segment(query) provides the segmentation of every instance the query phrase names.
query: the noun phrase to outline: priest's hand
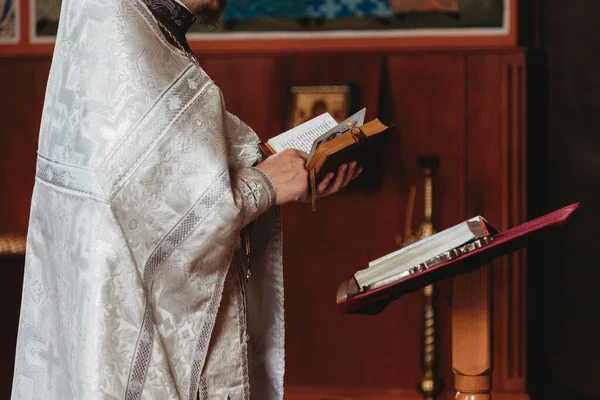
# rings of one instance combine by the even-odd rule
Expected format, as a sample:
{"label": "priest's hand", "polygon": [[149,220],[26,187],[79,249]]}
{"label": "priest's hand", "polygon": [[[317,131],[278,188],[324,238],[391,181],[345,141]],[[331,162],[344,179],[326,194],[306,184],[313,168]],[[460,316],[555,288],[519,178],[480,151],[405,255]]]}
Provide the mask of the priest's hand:
{"label": "priest's hand", "polygon": [[269,157],[256,166],[264,171],[272,180],[276,189],[276,205],[281,205],[292,202],[305,201],[309,198],[308,187],[308,173],[305,167],[308,154],[298,150],[292,149],[287,149]]}
{"label": "priest's hand", "polygon": [[[257,166],[265,172],[272,180],[276,188],[276,205],[281,205],[292,202],[308,202],[310,198],[308,183],[308,173],[305,167],[308,154],[299,150],[287,149],[268,158]],[[328,174],[317,186],[317,197],[320,198],[332,195],[348,185],[352,180],[357,178],[362,171],[362,168],[357,169],[357,162],[350,162],[352,163],[340,165],[336,174],[332,173]]]}
{"label": "priest's hand", "polygon": [[317,198],[325,197],[333,194],[345,187],[353,180],[357,178],[362,173],[363,169],[362,167],[357,169],[357,162],[354,161],[348,164],[343,164],[338,167],[337,174],[330,173],[317,185]]}

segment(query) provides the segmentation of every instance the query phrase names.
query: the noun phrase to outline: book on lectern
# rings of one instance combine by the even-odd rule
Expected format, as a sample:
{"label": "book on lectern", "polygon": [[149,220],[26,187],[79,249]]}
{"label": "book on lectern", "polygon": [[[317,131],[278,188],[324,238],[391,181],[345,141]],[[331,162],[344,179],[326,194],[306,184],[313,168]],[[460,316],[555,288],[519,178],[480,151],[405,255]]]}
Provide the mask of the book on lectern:
{"label": "book on lectern", "polygon": [[337,294],[337,307],[342,313],[373,314],[381,312],[391,302],[406,294],[434,283],[478,268],[498,257],[517,251],[529,245],[544,233],[562,228],[579,208],[579,202],[553,212],[515,227],[504,232],[500,232],[491,225],[482,216],[477,216],[427,238],[370,262],[368,268],[356,272],[352,278],[339,286]]}

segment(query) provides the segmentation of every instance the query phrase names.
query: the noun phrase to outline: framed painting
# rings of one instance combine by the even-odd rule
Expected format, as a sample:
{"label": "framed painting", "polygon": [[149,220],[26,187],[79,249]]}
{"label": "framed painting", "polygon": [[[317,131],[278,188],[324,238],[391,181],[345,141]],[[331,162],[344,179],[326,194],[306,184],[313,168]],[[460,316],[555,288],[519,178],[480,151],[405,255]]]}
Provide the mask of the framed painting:
{"label": "framed painting", "polygon": [[15,44],[19,42],[20,38],[19,9],[19,0],[0,0],[0,44]]}
{"label": "framed painting", "polygon": [[287,129],[290,129],[322,114],[328,112],[339,124],[350,115],[351,89],[351,85],[328,85],[326,86],[292,86],[289,91],[290,100],[287,121]]}
{"label": "framed painting", "polygon": [[[188,38],[193,49],[207,53],[251,53],[257,51],[291,52],[316,49],[320,51],[361,50],[383,51],[402,48],[437,47],[501,46],[516,45],[516,14],[517,0],[228,0],[228,5],[219,24],[207,26],[196,23],[189,32]],[[31,43],[53,43],[56,34],[61,5],[61,0],[30,0]],[[19,0],[0,0],[0,4],[15,3]]]}
{"label": "framed painting", "polygon": [[59,15],[60,15],[62,0],[30,0],[30,35],[32,43],[49,43],[54,42],[58,29]]}
{"label": "framed painting", "polygon": [[[294,39],[298,40],[331,39],[371,39],[366,48],[371,47],[375,40],[385,38],[391,43],[404,39],[415,40],[434,37],[500,37],[513,34],[512,28],[516,28],[513,16],[516,9],[517,0],[303,0],[230,0],[221,21],[217,26],[203,27],[198,24],[194,25],[189,37],[192,42],[201,41],[205,43],[197,48],[211,50],[204,45],[208,41],[214,41],[215,48],[224,44],[223,39],[243,41],[249,39]],[[246,42],[249,48],[257,44]],[[319,48],[327,43],[315,43]],[[286,49],[285,44],[280,42],[282,49]],[[347,43],[348,48],[354,46]]]}

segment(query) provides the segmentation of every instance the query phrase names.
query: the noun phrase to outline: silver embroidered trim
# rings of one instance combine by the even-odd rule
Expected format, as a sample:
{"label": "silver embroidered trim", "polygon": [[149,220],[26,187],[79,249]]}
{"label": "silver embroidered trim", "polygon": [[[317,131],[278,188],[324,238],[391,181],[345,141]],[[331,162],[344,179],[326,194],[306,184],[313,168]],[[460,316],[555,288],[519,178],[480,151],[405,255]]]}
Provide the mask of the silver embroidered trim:
{"label": "silver embroidered trim", "polygon": [[36,170],[36,178],[45,183],[51,186],[69,191],[75,194],[100,199],[104,199],[104,193],[102,187],[95,171],[62,164],[48,159],[42,155],[38,155]]}
{"label": "silver embroidered trim", "polygon": [[199,400],[208,400],[209,398],[207,381],[206,378],[201,378],[200,385],[200,389],[197,396]]}
{"label": "silver embroidered trim", "polygon": [[282,302],[281,307],[281,319],[277,319],[276,327],[278,347],[276,347],[277,357],[280,361],[281,365],[281,369],[277,372],[277,380],[275,389],[277,393],[278,398],[283,398],[284,394],[284,379],[285,357],[285,323],[284,312],[285,308],[284,295],[284,276],[282,267],[283,263],[283,235],[282,212],[281,207],[275,208],[276,216],[274,229],[274,233],[271,245],[277,251],[269,251],[272,258],[270,264],[281,266],[275,270],[277,276],[273,277],[280,285],[280,293],[279,297]]}
{"label": "silver embroidered trim", "polygon": [[[168,132],[181,116],[212,84],[210,78],[201,70],[191,65],[185,69],[172,86],[168,88],[139,122],[107,158],[99,169],[102,173],[102,184],[106,193],[112,198],[127,179],[130,174],[149,152],[152,147]],[[193,90],[190,86],[191,81],[201,89]]]}
{"label": "silver embroidered trim", "polygon": [[275,204],[276,200],[276,187],[271,178],[262,169],[255,167],[251,167],[250,170],[251,170],[262,178],[263,181],[268,190],[269,194],[270,202],[268,202],[272,205]]}
{"label": "silver embroidered trim", "polygon": [[[151,303],[151,292],[152,284],[158,270],[175,249],[179,245],[184,241],[186,237],[204,221],[215,208],[218,203],[228,194],[229,176],[225,171],[176,226],[172,231],[168,233],[154,251],[144,266],[143,279],[146,296],[146,303],[142,325],[134,353],[133,362],[127,386],[125,400],[139,400],[141,396],[146,376],[150,362],[154,337],[154,324]],[[204,321],[203,329],[208,325],[213,326]],[[221,288],[217,287],[215,293],[220,293]],[[209,305],[213,306],[215,294]]]}
{"label": "silver embroidered trim", "polygon": [[243,272],[240,266],[240,262],[236,263],[238,271],[237,277],[239,286],[236,295],[239,333],[240,347],[242,362],[244,400],[249,400],[250,398],[249,369],[248,362],[248,351],[247,328],[247,316],[245,281],[243,277]]}
{"label": "silver embroidered trim", "polygon": [[196,343],[191,370],[190,377],[189,397],[193,398],[198,391],[198,387],[202,371],[204,367],[208,347],[216,319],[217,314],[221,300],[221,296],[219,294],[223,293],[225,280],[227,273],[227,269],[223,268],[219,274],[215,287],[214,293],[210,300],[202,326]]}

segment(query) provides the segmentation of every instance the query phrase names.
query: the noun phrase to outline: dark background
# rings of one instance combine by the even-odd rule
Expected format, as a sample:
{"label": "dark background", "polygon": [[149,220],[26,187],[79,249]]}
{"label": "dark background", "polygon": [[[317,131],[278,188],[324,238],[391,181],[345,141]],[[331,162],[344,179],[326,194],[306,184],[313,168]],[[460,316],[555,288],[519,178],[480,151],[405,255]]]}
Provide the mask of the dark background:
{"label": "dark background", "polygon": [[529,384],[533,399],[600,399],[600,297],[600,265],[597,254],[598,205],[600,205],[600,136],[598,119],[600,114],[600,4],[597,0],[541,0],[539,63],[530,69],[530,77],[535,79],[536,90],[530,92],[532,117],[529,144],[531,155],[529,161],[531,189],[529,200],[532,215],[578,201],[583,208],[565,234],[551,241],[547,246],[532,249],[529,271]]}

